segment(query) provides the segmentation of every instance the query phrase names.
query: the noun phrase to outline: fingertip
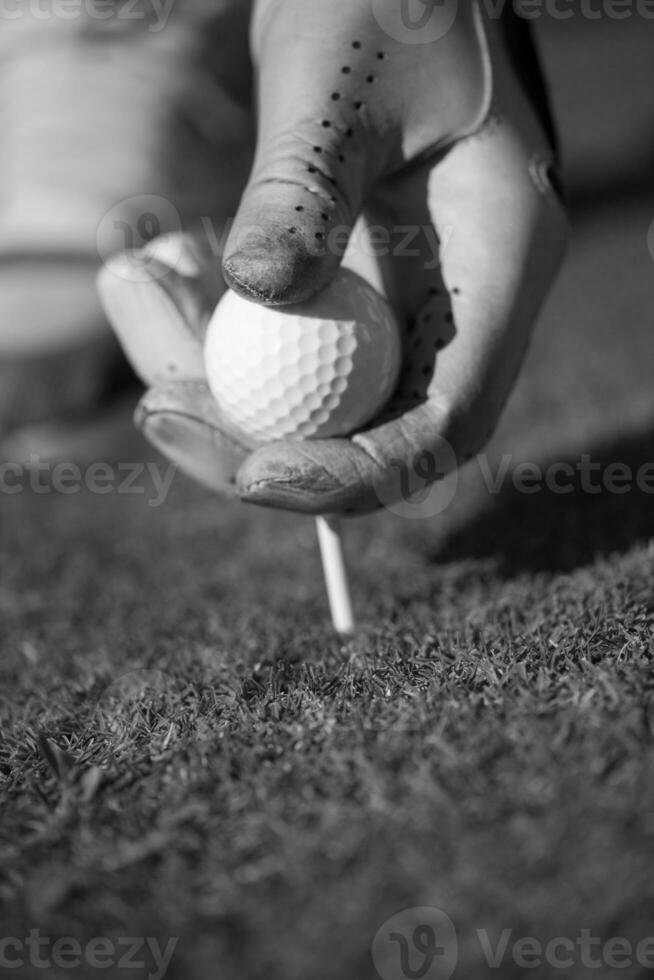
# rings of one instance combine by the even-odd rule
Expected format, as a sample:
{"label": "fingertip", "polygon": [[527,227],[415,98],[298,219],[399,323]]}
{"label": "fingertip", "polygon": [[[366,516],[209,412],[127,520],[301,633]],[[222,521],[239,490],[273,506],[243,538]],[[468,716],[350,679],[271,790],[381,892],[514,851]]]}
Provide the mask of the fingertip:
{"label": "fingertip", "polygon": [[148,441],[188,476],[205,487],[220,494],[233,496],[238,468],[246,457],[248,451],[235,441],[224,426],[212,397],[206,385],[202,383],[168,383],[151,388],[145,393],[135,412],[134,422]]}
{"label": "fingertip", "polygon": [[329,281],[330,270],[325,268],[323,257],[312,255],[298,242],[291,245],[281,243],[274,247],[260,246],[242,249],[227,256],[223,264],[223,274],[226,282],[233,291],[245,298],[264,305],[277,306],[296,304],[307,301]]}
{"label": "fingertip", "polygon": [[236,493],[242,501],[272,507],[309,512],[318,512],[315,508],[322,491],[331,487],[331,479],[319,462],[306,452],[301,444],[289,440],[273,442],[257,450],[248,457],[237,474]]}
{"label": "fingertip", "polygon": [[365,455],[347,439],[327,439],[319,440],[295,441],[291,440],[274,442],[258,449],[247,458],[237,473],[236,494],[243,502],[314,515],[329,513],[355,514],[367,512],[377,507],[361,462],[357,457]]}
{"label": "fingertip", "polygon": [[246,190],[227,242],[223,260],[223,274],[230,287],[244,297],[267,305],[286,305],[304,302],[332,279],[341,262],[353,221],[353,213],[333,191],[333,187],[322,188],[316,176],[316,186],[304,186],[301,173],[295,173],[295,153],[289,161],[278,161],[275,176],[260,175]]}

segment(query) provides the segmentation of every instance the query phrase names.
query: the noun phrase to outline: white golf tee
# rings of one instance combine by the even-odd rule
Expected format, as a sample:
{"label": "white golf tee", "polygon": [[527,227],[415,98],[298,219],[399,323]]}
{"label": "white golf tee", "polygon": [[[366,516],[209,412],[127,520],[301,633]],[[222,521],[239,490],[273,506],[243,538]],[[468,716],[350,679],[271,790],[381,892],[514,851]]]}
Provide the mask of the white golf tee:
{"label": "white golf tee", "polygon": [[318,516],[316,520],[318,537],[327,591],[333,624],[336,631],[341,634],[353,633],[355,625],[342,546],[340,523],[337,518],[329,516]]}

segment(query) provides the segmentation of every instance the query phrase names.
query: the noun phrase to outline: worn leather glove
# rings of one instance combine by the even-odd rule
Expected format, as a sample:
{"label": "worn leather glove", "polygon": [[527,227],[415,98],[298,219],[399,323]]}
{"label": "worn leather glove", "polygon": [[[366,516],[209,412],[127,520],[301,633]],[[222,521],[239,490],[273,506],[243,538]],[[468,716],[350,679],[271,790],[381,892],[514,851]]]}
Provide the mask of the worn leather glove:
{"label": "worn leather glove", "polygon": [[[166,252],[179,252],[179,243],[153,244],[157,276],[134,293],[128,279],[107,268],[100,279],[105,305],[129,354],[150,388],[137,416],[147,437],[192,474],[216,490],[233,486],[244,501],[308,512],[363,512],[388,503],[405,490],[400,470],[418,467],[433,480],[480,451],[495,425],[522,362],[535,318],[561,261],[566,235],[565,214],[556,191],[554,135],[528,26],[509,11],[496,20],[478,2],[433,4],[374,0],[258,0],[251,28],[258,89],[258,143],[252,172],[221,258],[225,281],[238,292],[264,304],[288,304],[308,299],[334,276],[349,240],[345,262],[383,290],[398,312],[404,335],[404,368],[396,395],[381,419],[349,438],[275,442],[249,455],[224,434],[219,412],[206,387],[200,346],[215,299],[219,259],[209,241],[185,239],[181,264],[167,261]],[[143,260],[142,254],[122,257],[123,269]],[[422,10],[415,23],[406,17]]]}

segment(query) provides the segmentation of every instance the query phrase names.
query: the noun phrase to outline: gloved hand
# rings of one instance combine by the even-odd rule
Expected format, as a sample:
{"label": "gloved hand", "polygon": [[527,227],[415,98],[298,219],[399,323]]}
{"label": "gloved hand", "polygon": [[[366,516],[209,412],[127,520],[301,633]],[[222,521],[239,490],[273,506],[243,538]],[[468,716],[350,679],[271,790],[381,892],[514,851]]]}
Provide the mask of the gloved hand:
{"label": "gloved hand", "polygon": [[189,472],[218,490],[234,483],[242,500],[313,513],[367,511],[402,491],[397,469],[427,459],[434,478],[480,451],[494,427],[520,367],[536,316],[561,260],[567,224],[554,187],[554,141],[542,83],[527,26],[509,12],[494,20],[479,3],[417,4],[423,16],[412,25],[407,19],[414,5],[390,0],[258,0],[253,13],[252,40],[258,87],[258,144],[252,172],[224,251],[223,274],[231,288],[264,304],[285,304],[306,300],[334,276],[353,228],[345,262],[382,289],[397,310],[404,333],[404,368],[396,396],[381,420],[349,438],[270,444],[249,455],[224,436],[218,411],[207,391],[201,354],[202,337],[216,296],[217,262],[206,242],[184,240],[184,261],[164,275],[170,243],[158,246],[159,278],[141,285],[139,297],[118,285],[110,267],[100,280],[106,307],[134,363],[151,387],[137,415],[146,435]]}

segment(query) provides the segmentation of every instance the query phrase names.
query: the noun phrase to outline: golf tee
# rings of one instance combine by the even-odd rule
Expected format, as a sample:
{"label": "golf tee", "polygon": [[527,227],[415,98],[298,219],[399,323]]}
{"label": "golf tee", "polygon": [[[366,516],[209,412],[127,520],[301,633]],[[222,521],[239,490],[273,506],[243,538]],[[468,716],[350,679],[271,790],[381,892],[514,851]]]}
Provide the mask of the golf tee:
{"label": "golf tee", "polygon": [[341,634],[348,634],[354,631],[354,620],[342,545],[340,523],[336,517],[320,516],[316,518],[318,537],[327,592],[333,624],[336,631]]}

